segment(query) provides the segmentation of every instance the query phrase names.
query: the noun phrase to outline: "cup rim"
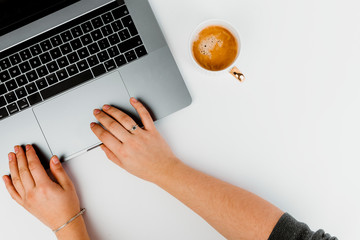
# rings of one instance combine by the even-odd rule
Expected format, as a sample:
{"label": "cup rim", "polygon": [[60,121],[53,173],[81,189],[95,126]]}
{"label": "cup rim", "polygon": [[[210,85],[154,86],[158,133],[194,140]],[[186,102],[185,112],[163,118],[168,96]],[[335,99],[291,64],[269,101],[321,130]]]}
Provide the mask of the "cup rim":
{"label": "cup rim", "polygon": [[[210,19],[203,21],[197,25],[193,31],[191,33],[189,40],[188,47],[188,51],[189,55],[192,60],[193,63],[199,68],[206,72],[215,74],[230,71],[235,64],[238,59],[240,55],[241,50],[241,46],[242,46],[238,30],[229,22],[223,19],[219,19],[215,18],[214,19]],[[192,50],[193,41],[195,37],[201,30],[210,25],[218,25],[224,27],[228,30],[234,35],[238,42],[238,52],[236,57],[232,63],[231,62],[230,66],[222,70],[215,71],[206,69],[200,66],[198,62],[195,59],[193,55]]]}

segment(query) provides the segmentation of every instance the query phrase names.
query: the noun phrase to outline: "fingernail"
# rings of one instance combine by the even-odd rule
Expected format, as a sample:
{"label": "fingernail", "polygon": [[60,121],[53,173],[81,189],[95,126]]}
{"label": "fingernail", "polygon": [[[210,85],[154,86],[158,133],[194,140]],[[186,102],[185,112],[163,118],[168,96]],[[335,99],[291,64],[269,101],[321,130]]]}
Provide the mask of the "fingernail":
{"label": "fingernail", "polygon": [[95,115],[99,114],[101,111],[99,109],[95,109],[94,112]]}
{"label": "fingernail", "polygon": [[109,110],[110,108],[110,106],[108,105],[104,105],[103,108],[105,110]]}
{"label": "fingernail", "polygon": [[94,127],[96,123],[92,122],[90,125],[91,129],[92,128]]}
{"label": "fingernail", "polygon": [[137,103],[139,101],[133,97],[132,96],[131,100],[133,103]]}
{"label": "fingernail", "polygon": [[31,146],[30,145],[26,145],[26,151],[28,151],[29,150]]}
{"label": "fingernail", "polygon": [[15,153],[17,154],[19,150],[19,148],[20,147],[16,146],[14,148]]}
{"label": "fingernail", "polygon": [[10,161],[14,160],[12,158],[12,154],[10,152],[8,155],[9,162]]}
{"label": "fingernail", "polygon": [[57,156],[55,156],[52,158],[52,162],[57,165],[57,164],[61,163],[60,162]]}
{"label": "fingernail", "polygon": [[2,176],[3,181],[6,182],[6,176],[4,176],[6,175]]}

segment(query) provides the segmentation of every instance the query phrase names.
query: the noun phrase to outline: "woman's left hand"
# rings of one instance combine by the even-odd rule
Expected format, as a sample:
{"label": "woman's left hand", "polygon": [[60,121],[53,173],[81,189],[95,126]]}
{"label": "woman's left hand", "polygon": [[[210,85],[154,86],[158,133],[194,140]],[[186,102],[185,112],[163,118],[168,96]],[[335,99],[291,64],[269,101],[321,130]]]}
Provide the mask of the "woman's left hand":
{"label": "woman's left hand", "polygon": [[50,169],[57,182],[52,181],[43,167],[34,149],[31,145],[26,145],[26,151],[20,146],[14,146],[15,153],[9,153],[9,166],[11,174],[11,178],[8,176],[3,176],[6,187],[11,196],[14,200],[51,229],[57,229],[78,213],[80,210],[79,200],[74,186],[71,180],[66,173],[59,160],[56,156],[52,156],[50,163]]}

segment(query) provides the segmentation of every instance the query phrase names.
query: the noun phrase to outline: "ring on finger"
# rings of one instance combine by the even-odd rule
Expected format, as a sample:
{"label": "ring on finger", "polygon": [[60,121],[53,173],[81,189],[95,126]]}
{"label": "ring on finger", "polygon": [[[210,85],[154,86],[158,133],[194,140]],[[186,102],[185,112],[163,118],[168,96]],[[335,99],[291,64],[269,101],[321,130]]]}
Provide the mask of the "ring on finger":
{"label": "ring on finger", "polygon": [[136,123],[136,125],[133,125],[131,129],[127,130],[130,132],[133,132],[139,127]]}

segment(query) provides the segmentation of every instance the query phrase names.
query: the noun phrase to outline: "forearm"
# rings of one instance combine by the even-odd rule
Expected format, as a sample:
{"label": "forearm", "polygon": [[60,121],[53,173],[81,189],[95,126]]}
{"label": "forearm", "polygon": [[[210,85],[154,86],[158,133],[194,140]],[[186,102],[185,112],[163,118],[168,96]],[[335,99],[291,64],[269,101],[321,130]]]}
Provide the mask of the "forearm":
{"label": "forearm", "polygon": [[283,213],[282,211],[268,202],[253,194],[247,191],[217,179],[193,169],[180,162],[179,161],[163,178],[159,178],[156,184],[174,196],[202,217],[219,232],[228,239],[267,239]]}
{"label": "forearm", "polygon": [[67,240],[71,239],[76,240],[88,240],[90,239],[88,235],[86,227],[85,222],[82,216],[80,216],[77,218],[68,225],[56,233],[56,236],[58,240]]}

